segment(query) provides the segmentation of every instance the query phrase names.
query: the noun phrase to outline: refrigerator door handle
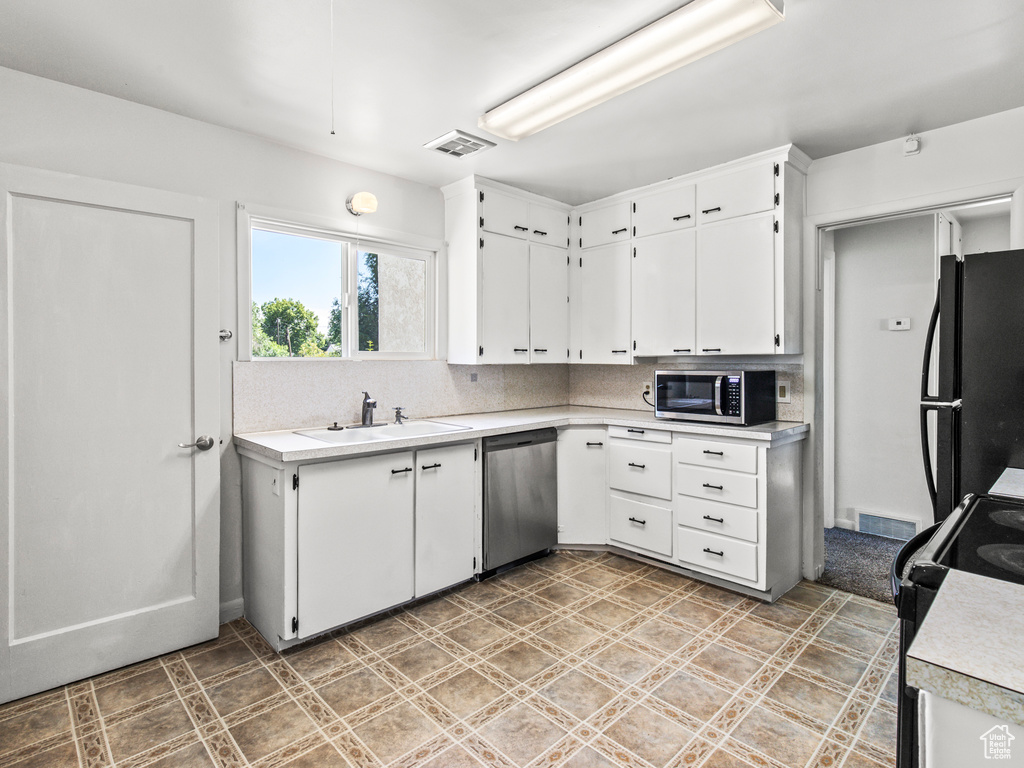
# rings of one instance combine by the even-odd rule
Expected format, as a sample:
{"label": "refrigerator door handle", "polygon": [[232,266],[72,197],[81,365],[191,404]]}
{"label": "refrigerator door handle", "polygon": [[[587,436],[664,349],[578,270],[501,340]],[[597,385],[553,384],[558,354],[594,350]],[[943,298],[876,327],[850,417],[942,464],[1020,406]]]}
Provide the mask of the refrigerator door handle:
{"label": "refrigerator door handle", "polygon": [[940,311],[940,301],[938,292],[937,291],[926,335],[922,370],[921,393],[921,402],[931,402],[939,399],[928,392],[932,353]]}
{"label": "refrigerator door handle", "polygon": [[937,493],[935,479],[932,471],[927,418],[929,412],[939,410],[937,405],[922,403],[920,407],[920,423],[921,445],[926,483],[933,511],[937,509]]}

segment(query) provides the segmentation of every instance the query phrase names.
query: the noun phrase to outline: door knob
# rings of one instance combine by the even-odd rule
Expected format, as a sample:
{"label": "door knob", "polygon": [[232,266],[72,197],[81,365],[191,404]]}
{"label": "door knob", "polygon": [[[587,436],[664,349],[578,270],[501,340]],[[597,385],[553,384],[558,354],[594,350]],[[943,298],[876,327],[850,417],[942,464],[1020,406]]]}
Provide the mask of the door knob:
{"label": "door knob", "polygon": [[178,448],[197,448],[198,450],[205,451],[211,449],[214,443],[214,439],[209,436],[200,436],[194,444],[179,443]]}

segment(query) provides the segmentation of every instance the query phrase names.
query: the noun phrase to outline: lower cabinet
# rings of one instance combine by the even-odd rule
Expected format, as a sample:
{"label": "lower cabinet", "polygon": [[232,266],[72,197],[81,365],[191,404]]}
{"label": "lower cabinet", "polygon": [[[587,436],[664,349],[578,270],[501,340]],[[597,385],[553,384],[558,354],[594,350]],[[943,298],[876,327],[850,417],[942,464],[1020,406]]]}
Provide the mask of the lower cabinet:
{"label": "lower cabinet", "polygon": [[415,597],[423,596],[471,578],[475,570],[475,530],[477,489],[474,481],[476,448],[471,443],[417,451],[415,461],[416,480],[415,501]]}
{"label": "lower cabinet", "polygon": [[645,554],[667,559],[672,557],[672,468],[671,433],[666,431],[613,426],[608,428],[610,439],[608,471],[609,503],[609,543]]}
{"label": "lower cabinet", "polygon": [[602,425],[560,428],[556,445],[557,477],[558,544],[605,544],[608,538],[606,462],[607,442],[607,428]]}

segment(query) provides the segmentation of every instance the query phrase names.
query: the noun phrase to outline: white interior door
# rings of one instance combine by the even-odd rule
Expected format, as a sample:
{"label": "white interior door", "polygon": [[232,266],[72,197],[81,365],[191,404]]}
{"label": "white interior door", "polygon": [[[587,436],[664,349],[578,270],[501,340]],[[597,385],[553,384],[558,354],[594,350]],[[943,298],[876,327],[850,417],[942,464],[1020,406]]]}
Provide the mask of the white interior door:
{"label": "white interior door", "polygon": [[[6,309],[0,319],[0,465],[4,471],[0,507],[0,701],[13,699],[214,637],[218,631],[219,475],[218,268],[216,207],[196,198],[10,166],[0,166],[0,290]],[[212,438],[212,450],[189,447],[202,437]]]}

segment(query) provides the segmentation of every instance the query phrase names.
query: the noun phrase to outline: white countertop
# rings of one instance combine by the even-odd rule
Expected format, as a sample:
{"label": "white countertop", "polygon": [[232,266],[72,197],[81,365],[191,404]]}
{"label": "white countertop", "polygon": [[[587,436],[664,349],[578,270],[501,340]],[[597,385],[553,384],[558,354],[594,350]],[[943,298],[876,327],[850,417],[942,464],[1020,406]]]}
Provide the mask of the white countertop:
{"label": "white countertop", "polygon": [[956,570],[949,570],[907,654],[907,683],[915,687],[1001,719],[1024,725],[1024,586]]}
{"label": "white countertop", "polygon": [[[306,461],[464,441],[515,431],[574,425],[611,425],[652,428],[702,436],[739,438],[764,442],[769,446],[804,438],[810,427],[807,423],[778,421],[747,427],[656,419],[652,411],[644,411],[577,406],[556,406],[542,408],[484,413],[425,417],[431,420],[470,427],[466,430],[416,438],[376,441],[347,445],[334,445],[287,430],[241,434],[233,436],[236,446],[245,453],[280,462]],[[311,429],[307,426],[294,429]]]}

